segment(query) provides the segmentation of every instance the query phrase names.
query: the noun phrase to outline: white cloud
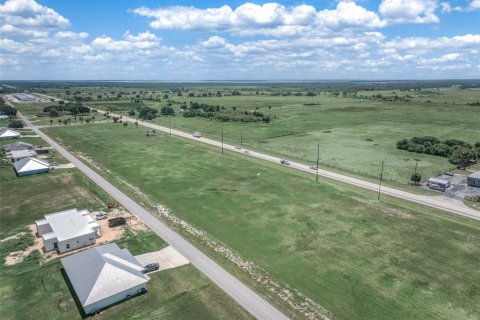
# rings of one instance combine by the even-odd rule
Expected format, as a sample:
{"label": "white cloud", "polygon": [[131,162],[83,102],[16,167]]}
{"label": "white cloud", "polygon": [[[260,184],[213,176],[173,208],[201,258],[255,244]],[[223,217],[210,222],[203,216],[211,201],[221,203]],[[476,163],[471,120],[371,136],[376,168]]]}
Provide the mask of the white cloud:
{"label": "white cloud", "polygon": [[335,29],[337,28],[348,27],[374,28],[383,27],[385,24],[376,13],[369,11],[353,2],[348,2],[342,1],[337,4],[336,10],[323,10],[318,13],[317,18],[317,22],[322,25]]}
{"label": "white cloud", "polygon": [[435,15],[435,11],[437,4],[435,0],[385,0],[380,4],[379,11],[382,17],[390,23],[435,23],[439,22],[439,18]]}
{"label": "white cloud", "polygon": [[468,6],[468,10],[471,11],[475,10],[480,9],[480,0],[472,0],[469,4]]}
{"label": "white cloud", "polygon": [[0,17],[3,21],[2,23],[20,27],[52,28],[63,28],[69,25],[69,20],[63,17],[53,10],[45,6],[40,5],[33,0],[7,0],[5,3],[0,5]]}
{"label": "white cloud", "polygon": [[58,31],[60,32],[56,32],[53,36],[58,39],[72,39],[70,40],[79,39],[85,39],[88,37],[88,33],[84,32],[76,33],[77,32],[67,31]]}

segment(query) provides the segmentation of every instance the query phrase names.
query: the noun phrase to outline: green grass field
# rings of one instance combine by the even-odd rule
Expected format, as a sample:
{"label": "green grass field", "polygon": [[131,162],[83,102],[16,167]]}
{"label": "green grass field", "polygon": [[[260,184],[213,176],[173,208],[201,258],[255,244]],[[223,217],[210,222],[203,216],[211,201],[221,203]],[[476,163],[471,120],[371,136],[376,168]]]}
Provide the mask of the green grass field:
{"label": "green grass field", "polygon": [[[12,252],[24,250],[32,244],[34,239],[27,227],[46,214],[70,208],[87,209],[91,210],[102,208],[112,199],[76,169],[56,170],[43,174],[18,178],[10,165],[0,168],[0,319],[41,319],[80,319],[81,315],[74,302],[61,272],[62,267],[59,258],[46,262],[38,251],[31,252],[23,261],[11,266],[4,265],[4,258]],[[149,291],[147,295],[133,299],[117,305],[103,312],[99,319],[137,318],[144,319],[250,319],[248,314],[194,267],[186,266],[179,268],[153,274],[148,284]],[[142,232],[138,234],[127,232],[125,236],[117,242],[121,247],[127,247],[134,255],[159,250],[166,245],[154,232]],[[45,145],[39,138],[22,138],[22,141]],[[2,140],[0,146],[3,151],[3,146],[13,140]]]}
{"label": "green grass field", "polygon": [[[463,90],[456,88],[428,89],[413,92],[394,90],[372,91],[359,91],[358,95],[370,96],[376,94],[391,96],[410,97],[410,102],[398,102],[371,100],[349,97],[336,97],[328,92],[323,92],[314,97],[300,96],[273,96],[263,87],[246,86],[241,96],[226,96],[233,88],[215,87],[204,87],[200,85],[191,88],[196,97],[179,96],[171,94],[160,102],[149,101],[148,97],[163,97],[165,91],[157,90],[141,95],[143,104],[149,106],[158,108],[172,101],[177,114],[173,119],[158,117],[153,122],[168,126],[172,123],[175,127],[190,131],[200,131],[204,134],[220,139],[222,122],[201,118],[186,118],[181,115],[180,106],[183,102],[195,101],[202,103],[224,106],[226,110],[251,111],[257,110],[273,118],[272,123],[224,123],[224,137],[229,143],[240,144],[241,139],[245,146],[281,155],[285,157],[311,163],[316,162],[317,144],[320,144],[320,164],[328,168],[336,168],[348,173],[373,178],[378,178],[382,161],[386,162],[384,179],[391,182],[408,183],[415,166],[415,159],[419,159],[419,171],[424,179],[442,172],[451,170],[453,166],[446,158],[397,150],[395,144],[399,140],[417,135],[434,135],[442,139],[462,139],[473,144],[480,138],[480,107],[466,104],[480,101],[480,90],[476,89]],[[114,106],[125,114],[131,107],[132,94],[117,101],[109,101],[107,96],[114,97],[109,91],[120,92],[118,88],[93,88],[81,88],[82,92],[101,93],[104,99],[86,104],[103,108]],[[220,97],[197,97],[201,92],[214,92],[218,90],[224,94]],[[291,89],[287,87],[282,91],[299,91],[305,93],[305,89]],[[272,92],[279,89],[273,87]],[[57,90],[54,94],[61,94]]]}
{"label": "green grass field", "polygon": [[[138,187],[154,200],[165,204],[177,215],[233,249],[246,259],[253,262],[274,278],[303,293],[341,319],[480,319],[480,268],[480,225],[476,222],[452,217],[430,209],[386,197],[377,202],[375,193],[328,181],[316,184],[310,175],[228,152],[221,156],[219,149],[161,134],[148,138],[143,136],[143,131],[132,126],[124,127],[118,124],[45,128],[46,133],[61,139],[65,146],[88,155],[120,177]],[[229,269],[267,296],[272,296],[240,270],[218,257]],[[299,315],[282,305],[290,315]],[[114,177],[103,173],[110,181],[115,181]]]}

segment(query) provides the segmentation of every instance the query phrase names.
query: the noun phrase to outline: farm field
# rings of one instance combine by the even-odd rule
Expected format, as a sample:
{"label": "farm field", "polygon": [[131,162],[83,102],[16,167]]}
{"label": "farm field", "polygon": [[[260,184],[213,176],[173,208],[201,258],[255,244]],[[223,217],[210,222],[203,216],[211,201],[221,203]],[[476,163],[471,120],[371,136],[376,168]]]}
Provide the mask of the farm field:
{"label": "farm field", "polygon": [[[308,175],[229,152],[221,155],[218,149],[162,134],[152,137],[144,137],[142,129],[118,124],[91,125],[47,128],[43,130],[71,149],[95,160],[103,168],[102,175],[116,184],[121,179],[138,188],[155,202],[165,204],[173,213],[227,246],[287,287],[300,292],[320,306],[317,310],[320,314],[323,306],[335,317],[346,319],[428,319],[480,319],[480,314],[476,306],[480,304],[480,245],[480,225],[476,222],[445,215],[437,211],[386,197],[380,202],[376,201],[376,195],[371,192],[327,181],[318,184]],[[241,278],[271,299],[276,297],[239,269],[211,250],[213,255]],[[299,315],[284,306],[278,297],[275,301],[292,315]],[[190,238],[200,245],[204,244],[194,237]]]}
{"label": "farm field", "polygon": [[[167,89],[151,91],[120,88],[77,88],[83,93],[96,97],[98,93],[104,98],[85,103],[90,106],[113,110],[124,114],[141,105],[158,108],[170,102],[176,113],[175,117],[157,117],[152,122],[189,131],[197,131],[220,140],[223,125],[224,139],[230,143],[238,144],[309,163],[316,162],[317,147],[320,143],[320,164],[326,168],[334,168],[344,172],[376,180],[381,170],[381,163],[385,162],[384,180],[407,184],[415,166],[415,159],[419,159],[419,171],[424,179],[454,168],[446,158],[431,155],[411,153],[396,149],[396,141],[414,136],[432,135],[442,139],[461,139],[473,144],[480,138],[480,107],[466,104],[480,102],[480,89],[461,90],[457,88],[425,89],[413,92],[394,90],[358,91],[358,97],[337,95],[321,90],[317,96],[305,96],[306,88],[232,87],[199,87],[186,88],[195,93],[194,97],[178,96]],[[273,118],[270,123],[222,122],[199,117],[187,118],[182,116],[180,105],[192,102],[223,106],[226,111],[249,112],[258,111]],[[116,96],[110,92],[135,92],[141,100],[141,104],[131,102],[133,95],[123,96],[117,100],[109,100]],[[366,99],[359,96],[406,97],[408,101],[386,101],[379,99]],[[292,92],[289,96],[271,96],[272,92]],[[242,96],[233,96],[229,94],[234,89],[240,90]],[[204,92],[215,93],[203,98],[197,96]],[[294,96],[293,92],[301,92],[304,96]],[[58,90],[50,93],[62,96]],[[223,96],[214,96],[218,90]]]}
{"label": "farm field", "polygon": [[[61,272],[62,265],[58,259],[46,261],[38,251],[33,251],[25,256],[24,260],[12,265],[7,265],[5,258],[13,252],[22,251],[32,245],[34,238],[27,226],[47,214],[71,208],[96,210],[105,208],[105,204],[111,202],[110,197],[101,190],[77,169],[60,169],[43,174],[18,178],[10,165],[0,167],[0,202],[1,206],[0,239],[0,319],[35,319],[40,315],[46,319],[77,319],[81,317]],[[102,313],[99,319],[118,319],[121,315],[130,318],[137,317],[143,319],[190,319],[194,317],[198,319],[250,319],[249,315],[222,291],[192,266],[186,266],[179,268],[155,273],[148,284],[149,294],[117,305]],[[149,231],[144,231],[134,234],[128,231],[117,243],[122,247],[128,247],[134,255],[158,250],[167,245],[157,235]],[[21,141],[42,145],[46,144],[39,138],[22,138]],[[0,147],[3,151],[3,144],[10,143],[14,140],[1,140]],[[65,162],[59,155],[55,155],[54,159]]]}

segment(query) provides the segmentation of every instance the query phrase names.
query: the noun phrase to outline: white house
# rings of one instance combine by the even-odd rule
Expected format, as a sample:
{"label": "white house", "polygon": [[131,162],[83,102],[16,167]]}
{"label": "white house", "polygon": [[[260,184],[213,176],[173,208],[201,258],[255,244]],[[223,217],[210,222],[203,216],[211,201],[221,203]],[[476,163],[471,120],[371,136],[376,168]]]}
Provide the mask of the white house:
{"label": "white house", "polygon": [[29,157],[20,160],[14,163],[14,169],[16,173],[19,177],[24,176],[32,175],[41,173],[45,173],[49,172],[50,168],[50,164],[46,161],[31,157]]}
{"label": "white house", "polygon": [[114,243],[103,245],[88,249],[61,259],[62,264],[70,282],[86,314],[89,314],[122,300],[129,298],[146,291],[146,283],[150,278],[146,275],[142,273],[143,268],[131,253],[126,249],[121,249]]}
{"label": "white house", "polygon": [[101,227],[97,221],[90,214],[88,210],[78,211],[76,208],[64,211],[45,215],[45,219],[36,221],[37,234],[42,237],[45,251],[49,251],[56,250],[60,253],[73,250],[96,243],[96,238],[101,236]]}
{"label": "white house", "polygon": [[20,133],[15,130],[6,128],[0,128],[0,139],[13,139],[18,138],[22,135]]}
{"label": "white house", "polygon": [[31,157],[36,158],[37,156],[37,152],[34,150],[28,149],[24,149],[26,150],[14,150],[5,153],[8,160],[13,163],[17,162],[25,158]]}

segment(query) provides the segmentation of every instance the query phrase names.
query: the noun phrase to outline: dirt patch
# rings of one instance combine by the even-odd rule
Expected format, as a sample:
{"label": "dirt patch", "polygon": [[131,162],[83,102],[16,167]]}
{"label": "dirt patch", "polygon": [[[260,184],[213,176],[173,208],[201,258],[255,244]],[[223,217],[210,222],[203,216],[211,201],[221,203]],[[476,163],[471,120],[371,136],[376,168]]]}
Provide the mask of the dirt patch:
{"label": "dirt patch", "polygon": [[8,237],[1,240],[0,239],[0,243],[6,242],[7,241],[16,239],[25,234],[25,232],[22,232],[18,233],[14,235]]}
{"label": "dirt patch", "polygon": [[[29,255],[33,252],[36,251],[42,252],[42,248],[43,244],[41,240],[41,238],[36,238],[35,236],[36,228],[34,224],[28,226],[29,230],[30,228],[30,233],[35,237],[34,244],[31,246],[22,251],[18,251],[12,252],[5,258],[5,265],[11,266],[21,262]],[[13,239],[18,237],[25,234],[26,233],[22,233],[15,235],[15,237],[14,238],[10,237],[8,237]],[[2,240],[5,241],[9,238],[5,239]]]}

